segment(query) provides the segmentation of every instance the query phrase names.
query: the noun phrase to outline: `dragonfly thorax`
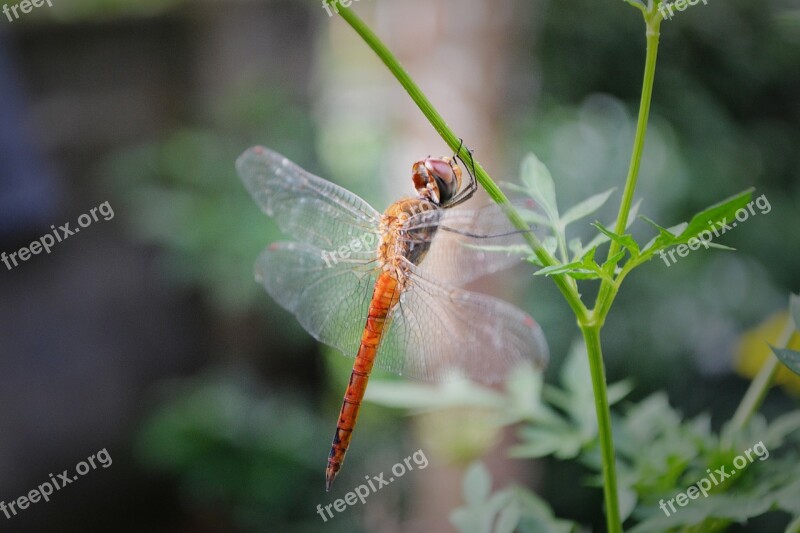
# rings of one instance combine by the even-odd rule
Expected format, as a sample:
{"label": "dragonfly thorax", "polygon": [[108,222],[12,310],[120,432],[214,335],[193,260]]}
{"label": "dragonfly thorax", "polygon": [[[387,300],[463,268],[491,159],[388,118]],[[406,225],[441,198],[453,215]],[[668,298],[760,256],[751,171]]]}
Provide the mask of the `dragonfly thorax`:
{"label": "dragonfly thorax", "polygon": [[[378,251],[380,261],[384,268],[394,270],[401,275],[406,265],[405,260],[415,265],[420,264],[429,249],[438,227],[434,224],[419,224],[420,218],[433,221],[441,211],[440,207],[432,201],[423,197],[401,199],[389,206],[382,216],[381,227],[381,239]],[[413,228],[408,228],[411,222],[416,222]]]}

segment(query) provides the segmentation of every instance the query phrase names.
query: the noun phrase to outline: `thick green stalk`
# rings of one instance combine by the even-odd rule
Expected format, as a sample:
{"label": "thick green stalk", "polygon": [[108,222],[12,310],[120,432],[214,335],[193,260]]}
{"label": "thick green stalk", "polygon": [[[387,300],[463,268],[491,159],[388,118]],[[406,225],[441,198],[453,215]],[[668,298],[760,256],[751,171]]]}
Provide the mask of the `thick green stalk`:
{"label": "thick green stalk", "polygon": [[594,396],[598,427],[598,436],[601,449],[603,485],[606,512],[607,532],[612,533],[621,533],[622,525],[620,516],[616,473],[615,450],[612,430],[610,408],[607,393],[607,385],[600,336],[600,325],[581,326],[587,350]]}
{"label": "thick green stalk", "polygon": [[[469,161],[472,167],[473,159],[468,149],[448,126],[443,118],[384,43],[372,31],[351,9],[340,6],[339,13],[342,17],[377,55],[389,69],[449,147],[464,161]],[[544,266],[554,266],[558,263],[546,250],[533,232],[529,231],[529,226],[512,206],[503,192],[489,176],[478,161],[474,161],[475,177],[490,197],[494,201],[502,208],[515,228],[521,230],[527,243]],[[588,311],[581,300],[576,288],[566,275],[551,276],[579,320],[588,319]]]}

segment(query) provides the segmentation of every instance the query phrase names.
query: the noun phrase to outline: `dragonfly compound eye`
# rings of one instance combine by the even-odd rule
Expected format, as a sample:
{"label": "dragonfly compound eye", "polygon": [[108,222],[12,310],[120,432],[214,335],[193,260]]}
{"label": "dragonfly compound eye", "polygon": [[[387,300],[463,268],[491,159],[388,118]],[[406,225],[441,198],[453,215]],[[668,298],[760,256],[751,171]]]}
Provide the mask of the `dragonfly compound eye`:
{"label": "dragonfly compound eye", "polygon": [[450,157],[436,158],[430,157],[416,163],[413,168],[413,180],[418,193],[437,204],[445,204],[455,196],[461,187],[461,170]]}

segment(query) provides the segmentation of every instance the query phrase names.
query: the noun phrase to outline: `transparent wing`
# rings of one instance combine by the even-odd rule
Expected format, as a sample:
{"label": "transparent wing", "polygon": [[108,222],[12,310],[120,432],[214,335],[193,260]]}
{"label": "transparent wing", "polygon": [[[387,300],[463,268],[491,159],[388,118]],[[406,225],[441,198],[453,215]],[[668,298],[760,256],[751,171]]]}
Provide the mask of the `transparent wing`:
{"label": "transparent wing", "polygon": [[282,231],[296,239],[316,246],[324,250],[334,250],[358,241],[369,250],[377,248],[380,214],[359,197],[343,188],[307,172],[281,155],[264,147],[254,147],[241,154],[236,164],[240,176],[251,195],[265,213],[276,220]]}
{"label": "transparent wing", "polygon": [[440,284],[425,278],[417,270],[409,279],[410,285],[401,295],[399,304],[391,311],[388,327],[379,349],[376,366],[398,374],[426,381],[440,381],[454,374],[459,374],[481,382],[492,383],[503,379],[511,368],[526,359],[541,367],[548,361],[548,347],[540,327],[531,317],[518,308],[495,298]]}
{"label": "transparent wing", "polygon": [[434,235],[428,252],[418,267],[419,271],[429,279],[445,279],[448,283],[458,286],[468,283],[485,275],[500,271],[513,266],[524,259],[526,249],[523,233],[513,227],[505,214],[495,203],[476,210],[454,209],[441,209],[417,214],[409,219],[404,239],[412,241],[425,234],[427,229],[438,228]]}
{"label": "transparent wing", "polygon": [[340,258],[335,262],[318,248],[309,244],[292,242],[280,242],[272,245],[260,255],[256,263],[256,278],[279,304],[295,315],[303,327],[317,340],[334,347],[351,357],[356,356],[368,312],[369,300],[376,280],[374,253],[361,252],[346,259]]}

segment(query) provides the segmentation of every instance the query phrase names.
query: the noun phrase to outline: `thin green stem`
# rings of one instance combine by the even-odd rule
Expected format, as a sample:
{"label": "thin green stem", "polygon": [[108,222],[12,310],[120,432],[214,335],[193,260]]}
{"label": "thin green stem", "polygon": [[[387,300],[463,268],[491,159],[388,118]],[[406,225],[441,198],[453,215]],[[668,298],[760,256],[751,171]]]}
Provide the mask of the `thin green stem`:
{"label": "thin green stem", "polygon": [[[445,142],[464,161],[469,161],[472,167],[473,159],[468,149],[457,135],[452,131],[439,113],[384,43],[375,34],[351,9],[339,6],[339,13],[342,17],[377,55],[396,78]],[[515,228],[521,230],[526,241],[535,255],[545,267],[557,265],[558,261],[550,255],[533,232],[529,231],[529,226],[509,202],[506,196],[486,172],[477,160],[474,160],[475,177],[490,197],[494,201],[502,208]],[[567,275],[553,275],[552,278],[579,320],[586,320],[589,312],[581,300],[576,288]]]}
{"label": "thin green stem", "polygon": [[[782,364],[774,354],[770,354],[768,359],[750,385],[736,411],[726,432],[726,442],[730,443],[732,437],[745,428],[753,416],[759,409],[767,395]],[[796,332],[793,318],[789,316],[786,324],[777,344],[781,348],[788,347],[793,336]]]}
{"label": "thin green stem", "polygon": [[[646,30],[646,57],[639,111],[631,158],[628,172],[615,228],[615,233],[623,235],[628,225],[628,220],[634,196],[643,155],[652,97],[658,53],[661,17],[652,5],[650,10],[645,12]],[[595,307],[597,311],[596,318],[602,325],[610,308],[610,302],[613,298],[617,288],[604,280],[601,285]],[[612,241],[609,248],[608,257],[612,257],[620,251],[620,246],[616,241]],[[613,274],[614,265],[609,268]]]}
{"label": "thin green stem", "polygon": [[616,473],[615,451],[611,423],[610,407],[608,402],[606,378],[600,338],[600,325],[581,328],[585,340],[590,367],[598,427],[598,435],[601,447],[603,486],[605,502],[607,529],[609,533],[621,533],[622,529],[619,507]]}
{"label": "thin green stem", "polygon": [[564,264],[569,262],[569,254],[567,245],[564,236],[564,231],[560,230],[555,232],[557,237],[558,243],[558,248],[560,252],[561,260]]}
{"label": "thin green stem", "polygon": [[[581,327],[587,347],[598,423],[598,433],[601,449],[607,528],[610,533],[622,533],[622,528],[617,487],[615,454],[605,371],[600,338],[600,331],[623,280],[633,267],[623,269],[615,279],[603,278],[596,302],[590,316],[590,323],[581,323]],[[655,76],[658,51],[661,19],[651,2],[648,10],[643,10],[647,28],[646,35],[647,49],[639,113],[630,164],[615,229],[616,234],[624,234],[626,229],[635,191],[643,154]],[[612,240],[607,257],[612,257],[620,251],[620,245]],[[615,265],[610,265],[609,274],[613,276]]]}

